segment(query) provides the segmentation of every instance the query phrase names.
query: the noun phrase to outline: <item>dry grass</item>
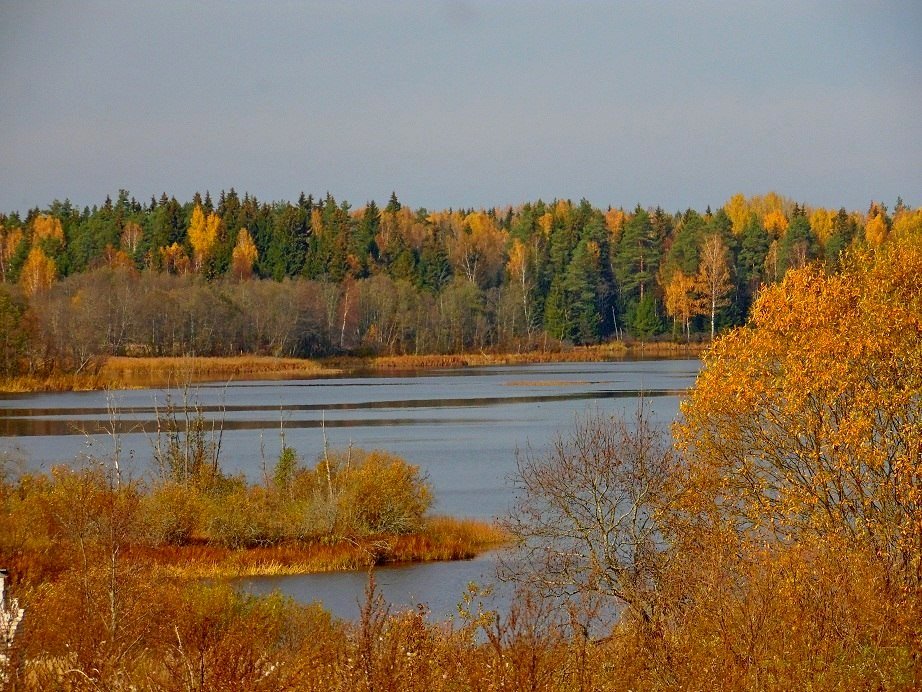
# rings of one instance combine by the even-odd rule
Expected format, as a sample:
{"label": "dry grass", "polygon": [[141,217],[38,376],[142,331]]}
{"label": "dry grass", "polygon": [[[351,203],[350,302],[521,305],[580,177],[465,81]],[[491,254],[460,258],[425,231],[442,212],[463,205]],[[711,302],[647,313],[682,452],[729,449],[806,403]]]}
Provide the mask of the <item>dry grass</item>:
{"label": "dry grass", "polygon": [[324,361],[345,370],[364,370],[379,371],[479,367],[498,365],[527,364],[561,362],[586,362],[621,359],[628,355],[628,350],[621,342],[594,346],[581,347],[562,350],[548,350],[511,353],[495,353],[479,352],[475,353],[379,356],[363,358],[353,356],[328,359]]}
{"label": "dry grass", "polygon": [[133,547],[133,557],[153,564],[171,576],[183,578],[226,578],[244,576],[273,576],[361,569],[377,564],[469,559],[480,553],[508,542],[509,537],[493,524],[473,520],[437,517],[428,519],[422,531],[415,534],[339,540],[334,543],[321,541],[305,542],[290,542],[272,546],[241,549],[233,549],[204,544],[181,546]]}
{"label": "dry grass", "polygon": [[114,384],[99,374],[92,374],[55,373],[47,375],[25,375],[4,379],[0,378],[0,392],[17,393],[45,392],[84,391],[98,390]]}
{"label": "dry grass", "polygon": [[100,379],[129,386],[148,386],[223,379],[247,379],[271,377],[307,377],[339,373],[313,360],[293,358],[279,358],[267,356],[246,355],[231,357],[112,357],[107,359],[100,369]]}
{"label": "dry grass", "polygon": [[393,372],[426,369],[451,369],[486,366],[567,362],[597,362],[638,358],[683,357],[697,356],[707,348],[707,343],[681,344],[669,342],[634,343],[613,342],[605,344],[513,353],[471,353],[359,357],[355,356],[330,357],[318,360],[250,355],[227,357],[138,357],[118,356],[106,358],[93,373],[57,373],[45,376],[23,376],[0,381],[0,392],[72,391],[99,390],[107,387],[132,388],[167,386],[182,383],[226,380],[293,379],[347,374],[361,372]]}
{"label": "dry grass", "polygon": [[511,353],[491,353],[483,352],[471,353],[358,357],[349,356],[324,359],[321,362],[345,371],[358,371],[362,370],[379,371],[477,367],[496,365],[530,364],[568,362],[599,362],[637,358],[660,357],[685,357],[698,355],[709,346],[704,343],[690,344],[667,342],[639,343],[611,342],[603,344]]}

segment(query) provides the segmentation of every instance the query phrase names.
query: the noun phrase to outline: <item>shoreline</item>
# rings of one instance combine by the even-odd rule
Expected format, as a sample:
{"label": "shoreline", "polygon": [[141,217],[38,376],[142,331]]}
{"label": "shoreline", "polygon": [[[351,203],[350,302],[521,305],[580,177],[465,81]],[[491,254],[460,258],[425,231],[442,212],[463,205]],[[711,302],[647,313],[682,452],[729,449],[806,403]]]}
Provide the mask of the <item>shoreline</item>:
{"label": "shoreline", "polygon": [[573,347],[557,350],[540,350],[506,353],[475,352],[471,353],[386,356],[365,356],[349,355],[307,359],[252,355],[217,357],[208,356],[158,357],[113,356],[100,358],[91,372],[53,374],[46,376],[22,376],[0,381],[0,393],[29,393],[103,390],[108,388],[131,389],[231,380],[246,381],[269,379],[303,379],[364,374],[387,374],[405,371],[566,362],[597,362],[689,357],[697,357],[709,347],[709,343],[684,344],[672,342],[632,343],[612,342],[607,344]]}

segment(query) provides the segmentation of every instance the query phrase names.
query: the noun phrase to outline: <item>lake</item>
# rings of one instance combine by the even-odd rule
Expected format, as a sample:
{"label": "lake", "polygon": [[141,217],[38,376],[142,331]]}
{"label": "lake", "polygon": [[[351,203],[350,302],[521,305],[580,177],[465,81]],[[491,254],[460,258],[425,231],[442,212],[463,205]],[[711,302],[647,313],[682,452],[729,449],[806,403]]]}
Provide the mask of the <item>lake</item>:
{"label": "lake", "polygon": [[[488,520],[506,513],[512,502],[516,452],[530,447],[538,451],[571,426],[576,417],[592,411],[632,415],[643,396],[656,422],[666,426],[676,417],[681,394],[693,384],[701,363],[699,359],[521,365],[414,372],[409,374],[279,381],[252,381],[193,385],[185,395],[222,428],[221,465],[225,472],[242,473],[255,482],[262,477],[264,462],[271,470],[284,440],[307,463],[314,463],[326,442],[332,448],[358,447],[387,450],[422,468],[435,493],[434,513]],[[46,470],[55,464],[112,456],[117,430],[123,469],[138,477],[149,473],[157,415],[169,398],[180,403],[183,393],[158,389],[101,392],[0,395],[0,459],[29,470]],[[426,601],[435,615],[452,614],[467,581],[488,581],[493,562],[487,556],[474,561],[382,569],[377,578],[385,596],[399,606]],[[352,618],[365,583],[365,574],[337,574],[245,580],[245,587],[257,593],[277,587],[301,600],[321,600],[336,614]]]}

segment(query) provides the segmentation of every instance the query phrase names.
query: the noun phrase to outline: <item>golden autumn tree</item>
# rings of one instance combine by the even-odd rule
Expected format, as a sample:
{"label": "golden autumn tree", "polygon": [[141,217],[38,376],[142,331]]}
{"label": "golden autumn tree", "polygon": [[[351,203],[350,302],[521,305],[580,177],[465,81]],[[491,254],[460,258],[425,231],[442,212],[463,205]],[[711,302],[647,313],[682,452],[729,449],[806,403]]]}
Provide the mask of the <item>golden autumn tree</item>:
{"label": "golden autumn tree", "polygon": [[873,246],[880,246],[887,237],[889,231],[884,213],[875,206],[865,225],[865,237],[868,243]]}
{"label": "golden autumn tree", "polygon": [[20,273],[20,283],[26,296],[32,296],[50,287],[57,277],[57,270],[54,261],[48,257],[40,247],[34,246],[30,251]]}
{"label": "golden autumn tree", "polygon": [[[894,236],[900,238],[907,238],[911,236],[922,237],[922,208],[918,208],[914,210],[903,209],[897,212],[894,218],[891,231]],[[0,229],[1,234],[3,229]]]}
{"label": "golden autumn tree", "polygon": [[610,235],[612,247],[614,247],[620,239],[623,226],[627,218],[626,213],[621,209],[617,209],[611,208],[605,214],[605,223]]}
{"label": "golden autumn tree", "polygon": [[550,212],[545,212],[538,220],[538,225],[546,238],[550,235],[554,220],[554,215]]}
{"label": "golden autumn tree", "polygon": [[763,195],[757,195],[750,198],[749,203],[751,208],[758,216],[763,218],[772,212],[777,211],[788,217],[793,212],[794,202],[774,191],[770,191]]}
{"label": "golden autumn tree", "polygon": [[183,247],[175,242],[172,245],[160,248],[160,253],[164,270],[172,274],[184,275],[190,272],[192,268],[192,264]]}
{"label": "golden autumn tree", "polygon": [[724,210],[731,221],[733,233],[737,236],[741,235],[747,226],[752,211],[750,206],[743,194],[737,193],[732,196],[724,205]]}
{"label": "golden autumn tree", "polygon": [[690,321],[698,312],[695,297],[696,277],[687,275],[680,270],[676,270],[665,284],[664,291],[664,301],[667,314],[676,321],[680,321],[687,340],[690,340]]}
{"label": "golden autumn tree", "polygon": [[255,244],[246,228],[241,228],[238,233],[236,244],[232,252],[232,275],[242,280],[248,279],[252,276],[253,268],[258,257],[258,251]]}
{"label": "golden autumn tree", "polygon": [[0,282],[6,282],[11,260],[13,257],[24,235],[21,229],[16,227],[10,228],[0,222]]}
{"label": "golden autumn tree", "polygon": [[506,266],[507,273],[514,284],[520,291],[527,336],[531,336],[533,317],[533,313],[531,309],[531,295],[533,280],[531,274],[531,261],[529,248],[517,238],[513,240]]}
{"label": "golden autumn tree", "polygon": [[47,239],[53,239],[63,242],[64,238],[62,223],[57,217],[45,214],[38,214],[33,221],[33,242],[35,243],[43,241]]}
{"label": "golden autumn tree", "polygon": [[112,269],[122,269],[133,270],[135,267],[134,261],[128,253],[121,249],[114,248],[111,244],[107,244],[103,252],[103,257],[106,266]]}
{"label": "golden autumn tree", "polygon": [[812,211],[809,218],[810,226],[811,230],[816,237],[820,245],[825,248],[827,241],[833,233],[833,226],[834,220],[837,214],[833,210],[822,208],[817,208]]}
{"label": "golden autumn tree", "polygon": [[702,313],[710,315],[711,338],[712,342],[715,335],[716,314],[718,309],[725,307],[729,304],[728,296],[732,289],[730,265],[728,258],[728,250],[723,240],[717,233],[707,235],[702,243],[699,260],[699,271],[696,280],[696,289],[701,297]]}
{"label": "golden autumn tree", "polygon": [[202,267],[211,257],[219,239],[221,219],[214,211],[206,216],[201,206],[197,204],[194,209],[188,230],[188,237],[193,253],[192,262],[195,271],[201,271]]}
{"label": "golden autumn tree", "polygon": [[763,226],[772,238],[778,238],[783,237],[789,225],[789,221],[783,212],[777,209],[773,209],[764,215],[763,220]]}
{"label": "golden autumn tree", "polygon": [[494,282],[503,269],[505,262],[504,254],[508,233],[497,226],[494,219],[484,211],[476,211],[466,216],[460,228],[453,224],[448,227],[453,232],[446,237],[446,247],[450,263],[456,273],[465,277],[471,282],[483,286],[487,286]]}
{"label": "golden autumn tree", "polygon": [[894,576],[920,587],[922,581],[922,235],[917,234],[849,255],[840,274],[830,274],[812,265],[788,272],[780,284],[764,289],[753,309],[750,323],[719,340],[707,355],[696,386],[682,407],[683,422],[676,427],[676,437],[690,459],[684,499],[690,516],[709,517],[758,543],[772,537],[783,544],[817,535],[868,548],[866,553],[880,557]]}

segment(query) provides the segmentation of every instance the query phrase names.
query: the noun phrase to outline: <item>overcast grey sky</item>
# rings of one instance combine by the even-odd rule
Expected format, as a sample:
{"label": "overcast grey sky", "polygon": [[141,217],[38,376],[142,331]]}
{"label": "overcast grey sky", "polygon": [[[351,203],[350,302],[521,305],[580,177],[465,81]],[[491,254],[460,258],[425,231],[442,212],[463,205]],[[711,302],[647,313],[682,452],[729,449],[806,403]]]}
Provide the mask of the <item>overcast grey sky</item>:
{"label": "overcast grey sky", "polygon": [[810,204],[865,209],[871,199],[922,206],[922,2],[585,2],[369,1],[159,2],[2,0],[0,12],[0,212],[47,206],[55,198],[93,205],[124,187],[141,200],[165,191],[187,201],[195,191],[246,190],[265,200],[295,199],[301,190],[352,202],[385,201],[393,189],[405,204],[432,209],[516,204],[528,200],[585,197],[598,206],[661,205],[670,210],[720,205],[736,192],[758,194],[773,190]]}

